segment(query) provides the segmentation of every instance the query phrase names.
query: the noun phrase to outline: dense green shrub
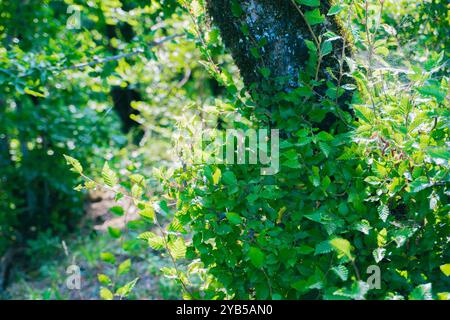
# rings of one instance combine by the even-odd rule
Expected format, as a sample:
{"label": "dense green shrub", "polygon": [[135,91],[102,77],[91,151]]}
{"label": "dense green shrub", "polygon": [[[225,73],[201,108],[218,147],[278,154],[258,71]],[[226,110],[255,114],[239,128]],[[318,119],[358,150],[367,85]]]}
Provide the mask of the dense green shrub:
{"label": "dense green shrub", "polygon": [[[294,90],[290,93],[275,91],[265,95],[253,92],[250,112],[238,99],[230,102],[251,121],[250,127],[268,127],[265,110],[271,109],[270,125],[281,131],[280,157],[281,171],[273,176],[260,176],[259,166],[239,165],[215,165],[185,166],[169,177],[167,187],[178,208],[175,217],[193,233],[186,255],[192,259],[199,257],[203,264],[221,285],[203,292],[203,298],[329,298],[444,298],[448,296],[449,224],[448,187],[449,183],[449,109],[445,98],[448,93],[448,79],[434,79],[432,74],[445,64],[442,54],[429,53],[423,66],[404,64],[402,71],[391,68],[384,58],[395,59],[390,54],[391,40],[387,34],[379,34],[378,7],[366,7],[358,1],[355,5],[356,26],[352,31],[356,49],[369,52],[369,58],[354,60],[349,56],[344,59],[358,86],[358,92],[354,94],[352,106],[357,122],[352,121],[350,115],[336,108],[337,97],[344,95],[344,90],[354,90],[353,84],[326,82],[328,89],[324,96],[312,94],[311,90]],[[329,111],[356,128],[347,132],[334,125],[327,130],[318,130],[321,121]],[[310,52],[309,73],[300,75],[305,89],[321,86],[314,79],[317,58],[314,46]],[[371,264],[381,268],[381,289],[369,289],[366,272]],[[246,128],[248,123],[229,123],[236,128]],[[363,18],[367,14],[372,18],[367,29]],[[345,6],[337,10],[351,14]],[[336,61],[344,61],[343,57],[335,56]]]}
{"label": "dense green shrub", "polygon": [[[345,50],[337,50],[343,39],[330,30],[314,27],[315,41],[308,42],[309,58],[306,68],[300,72],[298,87],[289,91],[281,90],[284,82],[272,78],[266,70],[260,70],[266,81],[243,87],[224,66],[214,63],[220,45],[215,28],[205,32],[203,1],[183,2],[194,22],[193,36],[200,47],[206,68],[226,90],[227,97],[216,101],[205,114],[203,106],[184,109],[179,125],[186,135],[176,137],[179,166],[155,169],[154,176],[160,179],[167,193],[163,201],[145,191],[146,181],[132,165],[123,179],[106,165],[102,171],[103,181],[94,181],[85,175],[79,162],[68,156],[68,163],[86,179],[83,188],[104,187],[134,201],[145,225],[155,223],[156,230],[144,232],[139,237],[155,250],[163,250],[173,262],[173,267],[162,270],[166,275],[179,281],[187,298],[282,299],[448,299],[450,289],[449,264],[449,133],[448,79],[440,73],[446,63],[443,53],[423,50],[419,58],[406,55],[396,37],[395,27],[382,20],[384,0],[370,6],[362,1],[345,1],[326,10],[316,1],[298,1],[310,22],[321,26],[325,16],[340,15],[354,47],[354,55],[344,55]],[[199,129],[195,119],[216,128],[220,116],[220,128],[249,129],[267,128],[280,130],[280,171],[274,175],[261,175],[261,165],[197,164],[189,157],[193,146],[186,132],[193,134]],[[118,287],[103,277],[102,298],[122,297],[136,282]],[[381,286],[377,289],[369,279],[377,266],[381,272]],[[332,61],[341,68],[320,71],[321,60]],[[102,258],[123,269],[111,254],[104,253]],[[263,42],[254,44],[255,60],[264,46]],[[323,120],[331,113],[334,120],[323,127]],[[113,210],[121,216],[127,213],[118,207]],[[160,221],[170,217],[172,222],[163,225]]]}

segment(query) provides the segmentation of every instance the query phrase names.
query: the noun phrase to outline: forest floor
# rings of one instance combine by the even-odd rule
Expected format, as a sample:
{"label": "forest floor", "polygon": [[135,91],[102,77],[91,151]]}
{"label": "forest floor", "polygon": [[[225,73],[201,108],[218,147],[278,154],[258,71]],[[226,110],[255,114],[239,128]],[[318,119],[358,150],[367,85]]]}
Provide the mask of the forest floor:
{"label": "forest floor", "polygon": [[[134,219],[138,216],[132,209],[127,218],[114,216],[108,209],[114,205],[113,195],[105,193],[89,194],[85,207],[85,215],[81,221],[78,234],[63,238],[47,234],[41,234],[39,238],[30,242],[27,254],[29,261],[19,264],[14,264],[11,269],[9,283],[3,295],[8,299],[80,299],[84,300],[99,299],[99,293],[100,285],[96,275],[100,273],[110,276],[114,281],[115,268],[100,260],[100,253],[105,251],[113,253],[119,262],[130,258],[133,266],[129,274],[120,277],[121,286],[139,276],[139,279],[129,299],[176,299],[181,296],[179,289],[174,281],[161,276],[160,268],[170,264],[168,259],[160,256],[157,252],[150,250],[130,250],[126,252],[121,248],[121,241],[112,238],[108,233],[109,226],[123,230],[126,222]],[[79,267],[81,271],[81,285],[79,290],[69,288],[66,282],[70,274],[66,270],[71,264]],[[135,233],[126,232],[124,241],[137,238]]]}

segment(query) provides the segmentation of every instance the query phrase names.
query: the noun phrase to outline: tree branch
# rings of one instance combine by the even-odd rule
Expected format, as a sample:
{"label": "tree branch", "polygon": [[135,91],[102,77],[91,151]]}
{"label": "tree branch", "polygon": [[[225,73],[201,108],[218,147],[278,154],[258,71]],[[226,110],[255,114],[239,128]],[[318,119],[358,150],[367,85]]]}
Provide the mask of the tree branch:
{"label": "tree branch", "polygon": [[[68,70],[81,69],[87,67],[91,67],[100,64],[107,63],[107,62],[119,60],[123,58],[127,58],[138,55],[142,54],[145,50],[142,48],[138,48],[136,51],[128,53],[124,53],[113,56],[108,57],[101,59],[97,59],[93,61],[78,64],[63,68],[63,70]],[[147,48],[151,48],[159,46],[166,42],[178,37],[182,36],[184,34],[176,34],[158,39],[152,42]]]}

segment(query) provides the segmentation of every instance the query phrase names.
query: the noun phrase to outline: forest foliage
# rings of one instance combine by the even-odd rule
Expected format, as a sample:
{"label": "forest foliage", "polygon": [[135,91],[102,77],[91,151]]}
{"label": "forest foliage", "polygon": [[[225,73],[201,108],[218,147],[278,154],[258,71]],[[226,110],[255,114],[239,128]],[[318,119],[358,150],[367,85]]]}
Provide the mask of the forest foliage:
{"label": "forest foliage", "polygon": [[[304,41],[308,58],[292,79],[272,76],[270,68],[260,67],[253,83],[244,80],[222,40],[226,35],[207,10],[212,1],[66,0],[27,1],[25,11],[17,1],[0,1],[0,169],[0,256],[12,248],[24,246],[46,229],[55,234],[76,233],[86,193],[97,189],[115,193],[116,205],[109,210],[127,221],[127,198],[137,210],[141,219],[128,222],[124,230],[109,228],[110,241],[118,241],[125,253],[131,250],[155,250],[171,263],[160,271],[178,283],[184,299],[450,299],[450,118],[448,64],[450,6],[444,1],[337,1],[287,0],[310,36]],[[276,129],[280,134],[277,174],[261,175],[263,164],[197,163],[192,157],[193,139],[201,128],[225,130]],[[138,277],[129,282],[123,278],[133,267],[133,259],[121,259],[116,252],[103,251],[98,257],[112,269],[98,274],[101,299],[126,298],[139,282]],[[243,2],[230,0],[233,16],[256,65],[263,65],[264,50],[271,39],[254,39],[244,17]],[[210,159],[219,155],[224,143],[204,149],[201,156]],[[377,287],[368,280],[375,267],[381,274]]]}

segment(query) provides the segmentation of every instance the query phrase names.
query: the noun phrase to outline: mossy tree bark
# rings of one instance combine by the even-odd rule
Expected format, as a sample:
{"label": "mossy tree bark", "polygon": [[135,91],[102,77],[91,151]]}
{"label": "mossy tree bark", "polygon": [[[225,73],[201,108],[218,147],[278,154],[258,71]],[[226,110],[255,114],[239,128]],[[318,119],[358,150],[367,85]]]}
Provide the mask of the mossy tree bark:
{"label": "mossy tree bark", "polygon": [[[343,33],[336,18],[326,16],[332,1],[320,1],[320,11],[326,18],[325,23],[309,26],[299,11],[300,7],[293,4],[291,0],[207,0],[207,9],[213,21],[219,28],[225,45],[229,49],[245,83],[249,87],[253,84],[261,84],[265,79],[260,70],[264,68],[270,70],[270,79],[283,79],[281,89],[288,90],[298,87],[298,73],[305,69],[309,54],[305,40],[314,40],[313,32],[317,36],[329,30],[339,35]],[[319,75],[321,79],[333,80],[327,70],[327,66],[334,70],[340,69],[336,58],[341,55],[343,40],[334,40],[333,53],[324,58],[320,66]],[[255,48],[261,46],[259,59],[255,57]],[[301,10],[307,10],[311,7],[301,6]]]}

